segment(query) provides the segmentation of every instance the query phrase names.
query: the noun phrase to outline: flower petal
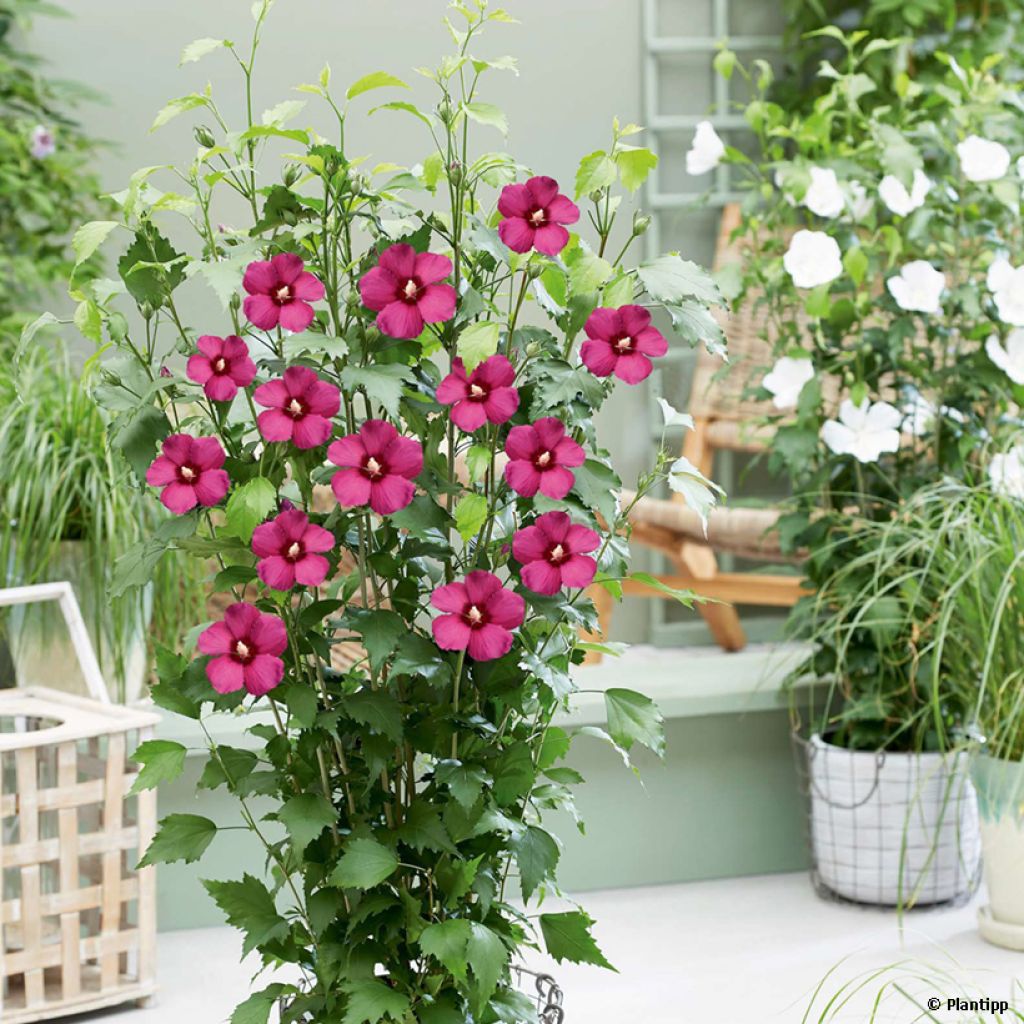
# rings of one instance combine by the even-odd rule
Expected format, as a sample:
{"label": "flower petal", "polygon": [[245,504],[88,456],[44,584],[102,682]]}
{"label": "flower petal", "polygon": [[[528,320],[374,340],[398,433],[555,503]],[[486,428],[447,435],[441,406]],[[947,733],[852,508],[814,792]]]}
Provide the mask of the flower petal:
{"label": "flower petal", "polygon": [[527,253],[533,246],[536,232],[525,220],[519,217],[510,217],[500,222],[498,226],[498,233],[501,240],[510,250],[519,253]]}
{"label": "flower petal", "polygon": [[452,273],[453,267],[451,260],[446,256],[429,252],[424,252],[416,255],[414,265],[414,276],[424,285],[432,284],[443,280]]}
{"label": "flower petal", "polygon": [[315,448],[326,443],[330,437],[333,429],[331,420],[323,416],[315,414],[309,414],[294,422],[292,439],[297,448],[304,450]]}
{"label": "flower petal", "polygon": [[443,615],[434,619],[431,625],[432,633],[437,644],[442,650],[462,650],[467,648],[472,632],[471,628],[459,615]]}
{"label": "flower petal", "polygon": [[452,318],[455,313],[457,296],[453,286],[445,284],[432,284],[427,286],[417,302],[417,307],[424,321],[428,323],[437,323],[444,322]]}
{"label": "flower petal", "polygon": [[379,265],[391,273],[401,282],[411,278],[415,275],[416,261],[416,251],[411,245],[403,243],[393,245],[387,248],[379,257]]}
{"label": "flower petal", "polygon": [[471,630],[467,648],[467,652],[471,658],[479,662],[495,660],[505,655],[510,650],[513,640],[512,634],[507,630],[495,624],[490,623],[476,629]]}
{"label": "flower petal", "polygon": [[254,696],[258,697],[264,695],[279,685],[283,677],[284,667],[283,662],[280,658],[265,654],[260,654],[255,657],[243,668],[244,684],[247,691]]}
{"label": "flower petal", "polygon": [[249,295],[267,294],[273,290],[278,281],[277,275],[270,261],[254,261],[248,264],[243,277],[243,287]]}
{"label": "flower petal", "polygon": [[262,330],[270,330],[277,326],[281,308],[268,296],[264,294],[253,294],[246,297],[243,303],[243,310],[246,317],[253,325]]}
{"label": "flower petal", "polygon": [[374,311],[379,311],[389,304],[398,300],[399,296],[399,288],[397,280],[391,272],[379,266],[371,269],[360,279],[359,286],[361,300],[366,307]]}
{"label": "flower petal", "polygon": [[555,500],[560,500],[568,494],[575,482],[575,476],[571,471],[560,466],[556,466],[540,475],[539,488],[542,494]]}
{"label": "flower petal", "polygon": [[222,694],[238,691],[244,684],[244,674],[242,665],[229,656],[222,656],[213,659],[207,663],[205,670],[208,679],[213,689]]}
{"label": "flower petal", "polygon": [[344,468],[333,475],[331,482],[331,487],[336,499],[342,507],[354,507],[367,504],[370,500],[371,486],[369,479],[358,469]]}
{"label": "flower petal", "polygon": [[396,301],[388,304],[377,314],[376,323],[381,332],[389,337],[401,339],[415,339],[423,332],[424,320],[417,306],[400,301]]}
{"label": "flower petal", "polygon": [[313,321],[315,314],[313,308],[307,303],[300,300],[294,300],[280,308],[279,319],[281,327],[293,333],[300,333],[306,330]]}
{"label": "flower petal", "polygon": [[544,595],[552,595],[558,592],[562,585],[562,579],[560,571],[548,561],[542,559],[530,562],[523,567],[521,574],[521,578],[524,585],[536,593]]}
{"label": "flower petal", "polygon": [[278,554],[261,559],[257,564],[257,575],[269,588],[281,591],[289,590],[295,585],[296,577],[294,564]]}
{"label": "flower petal", "polygon": [[411,481],[401,476],[393,474],[388,474],[379,480],[370,482],[370,494],[369,503],[371,508],[379,515],[388,515],[407,507],[412,501],[415,494],[415,488]]}
{"label": "flower petal", "polygon": [[567,229],[558,224],[549,223],[536,230],[534,237],[534,248],[539,252],[552,257],[557,255],[565,248],[569,241],[569,233]]}

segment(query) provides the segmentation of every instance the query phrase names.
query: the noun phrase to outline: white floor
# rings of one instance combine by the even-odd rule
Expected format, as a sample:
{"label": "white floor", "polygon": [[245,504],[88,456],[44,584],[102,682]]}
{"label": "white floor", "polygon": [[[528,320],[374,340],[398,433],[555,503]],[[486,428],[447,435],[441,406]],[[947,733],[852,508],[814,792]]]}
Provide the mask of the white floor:
{"label": "white floor", "polygon": [[[902,942],[895,914],[826,903],[816,898],[805,875],[798,874],[593,893],[580,900],[597,921],[596,938],[619,974],[588,967],[553,966],[536,957],[532,964],[556,975],[565,992],[566,1024],[765,1024],[801,1021],[814,1000],[806,1021],[880,1022],[904,1024],[920,1020],[937,1022],[996,1021],[996,1017],[947,1010],[947,997],[1010,999],[1014,992],[1024,1006],[1024,956],[985,944],[975,932],[975,905],[961,909],[906,914]],[[151,1009],[90,1016],[97,1024],[214,1024],[225,1019],[248,991],[249,970],[238,962],[240,938],[228,928],[162,934],[160,942],[160,994]],[[831,1016],[824,1015],[826,1002],[845,986],[849,995],[859,980],[865,982],[849,1003]],[[933,1014],[921,1013],[928,998],[941,999],[941,1009]],[[867,1006],[884,990],[881,1008],[873,1019]],[[813,993],[825,978],[817,1000]]]}

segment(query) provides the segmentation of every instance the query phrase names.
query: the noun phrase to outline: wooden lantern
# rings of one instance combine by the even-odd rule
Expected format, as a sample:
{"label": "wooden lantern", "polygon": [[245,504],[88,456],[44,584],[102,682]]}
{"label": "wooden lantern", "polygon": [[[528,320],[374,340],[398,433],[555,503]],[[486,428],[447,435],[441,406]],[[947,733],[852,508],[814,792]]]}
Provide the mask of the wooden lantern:
{"label": "wooden lantern", "polygon": [[138,768],[128,757],[139,743],[150,737],[158,715],[111,704],[69,584],[59,583],[0,591],[0,606],[52,599],[60,603],[94,700],[37,687],[0,692],[0,1019],[5,1024],[27,1024],[132,1001],[143,1003],[155,990],[155,869],[134,869],[156,830],[156,792],[130,793]]}

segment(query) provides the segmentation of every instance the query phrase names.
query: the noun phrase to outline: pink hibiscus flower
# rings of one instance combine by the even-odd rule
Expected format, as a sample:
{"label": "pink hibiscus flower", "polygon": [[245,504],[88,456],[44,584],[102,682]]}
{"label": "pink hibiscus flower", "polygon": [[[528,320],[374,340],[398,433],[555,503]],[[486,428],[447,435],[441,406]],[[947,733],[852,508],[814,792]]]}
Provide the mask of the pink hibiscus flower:
{"label": "pink hibiscus flower", "polygon": [[649,376],[653,368],[650,356],[663,356],[668,351],[668,342],[658,330],[650,326],[651,314],[646,308],[636,305],[626,305],[616,309],[603,307],[595,309],[583,326],[587,337],[581,348],[581,360],[595,376],[606,377],[612,374],[628,384],[638,384]]}
{"label": "pink hibiscus flower", "polygon": [[368,308],[378,312],[376,323],[381,332],[390,337],[402,339],[416,338],[422,333],[425,323],[437,323],[449,320],[455,315],[456,293],[452,285],[439,283],[452,273],[452,262],[443,255],[426,252],[418,254],[409,244],[395,244],[380,254],[378,265],[367,272],[360,280],[360,293],[363,304]]}
{"label": "pink hibiscus flower", "polygon": [[271,330],[279,325],[286,330],[296,333],[306,330],[314,318],[314,312],[310,303],[323,299],[325,292],[324,285],[315,275],[305,270],[302,258],[292,253],[279,253],[269,261],[255,261],[249,264],[243,277],[243,287],[248,294],[242,307],[248,320],[261,330]]}
{"label": "pink hibiscus flower", "polygon": [[213,689],[223,694],[237,691],[243,687],[254,696],[261,697],[277,686],[283,678],[284,664],[280,656],[287,647],[287,632],[283,621],[276,616],[262,613],[252,604],[238,601],[225,610],[223,621],[215,623],[201,633],[196,644],[201,653],[215,656],[207,663],[205,671]]}
{"label": "pink hibiscus flower", "polygon": [[321,554],[334,548],[335,538],[331,532],[316,524],[311,524],[307,515],[301,511],[293,508],[282,512],[273,519],[258,526],[253,533],[251,544],[253,552],[258,556],[257,571],[259,578],[271,589],[286,591],[298,584],[304,586],[317,586],[325,580],[329,569],[329,561]]}
{"label": "pink hibiscus flower", "polygon": [[443,379],[438,387],[436,395],[439,404],[452,405],[451,419],[459,428],[468,433],[474,432],[486,422],[497,424],[504,423],[514,415],[519,406],[520,399],[518,391],[512,384],[515,378],[515,370],[507,358],[500,355],[494,355],[482,362],[467,376],[463,361],[457,357],[453,360],[452,372]]}
{"label": "pink hibiscus flower", "polygon": [[183,434],[175,434],[167,437],[162,444],[162,453],[152,463],[146,472],[146,482],[151,486],[162,488],[160,500],[174,515],[183,515],[198,504],[207,507],[218,505],[228,491],[230,482],[227,472],[221,468],[225,460],[225,453],[219,441],[213,437],[194,437]]}
{"label": "pink hibiscus flower", "polygon": [[504,187],[499,198],[498,209],[504,218],[498,225],[499,235],[504,244],[517,253],[526,253],[532,248],[549,256],[557,256],[569,242],[569,233],[563,225],[576,223],[581,215],[578,207],[567,197],[559,193],[557,181],[547,176],[531,177],[525,184],[511,184]]}
{"label": "pink hibiscus flower", "polygon": [[408,506],[413,499],[415,491],[413,480],[423,470],[423,449],[415,439],[400,436],[392,425],[383,420],[367,420],[358,432],[336,440],[328,449],[328,460],[342,468],[332,477],[331,486],[338,501],[344,508],[368,504],[378,515],[388,515]]}
{"label": "pink hibiscus flower", "polygon": [[539,516],[533,525],[518,530],[513,537],[513,555],[523,566],[521,574],[522,582],[531,590],[542,595],[553,595],[563,587],[584,588],[593,581],[597,567],[597,562],[586,554],[600,547],[600,538],[597,533],[581,525],[573,524],[566,512],[552,511]]}
{"label": "pink hibiscus flower", "polygon": [[241,387],[247,387],[255,379],[256,365],[250,357],[248,348],[243,340],[234,334],[224,338],[213,336],[200,336],[197,342],[198,352],[190,356],[187,363],[186,372],[189,379],[201,385],[207,397],[215,401],[232,401]]}
{"label": "pink hibiscus flower", "polygon": [[259,386],[252,395],[256,402],[268,409],[257,417],[258,429],[265,440],[275,442],[291,440],[300,449],[314,448],[326,442],[332,433],[331,417],[338,413],[340,406],[340,392],[336,386],[320,379],[314,371],[304,366],[297,366],[286,369],[282,378],[271,380]]}
{"label": "pink hibiscus flower", "polygon": [[506,465],[504,474],[507,482],[517,493],[525,497],[533,497],[538,491],[552,499],[562,499],[570,491],[575,481],[575,476],[568,467],[581,466],[585,460],[584,449],[565,433],[565,426],[556,417],[545,417],[532,424],[513,427],[508,434],[505,451],[510,460]]}
{"label": "pink hibiscus flower", "polygon": [[431,605],[443,613],[432,621],[432,632],[438,646],[445,650],[465,650],[476,661],[496,660],[508,652],[512,644],[511,630],[521,626],[525,613],[525,602],[522,596],[504,588],[496,575],[486,571],[476,569],[459,581],[437,588],[431,596]]}

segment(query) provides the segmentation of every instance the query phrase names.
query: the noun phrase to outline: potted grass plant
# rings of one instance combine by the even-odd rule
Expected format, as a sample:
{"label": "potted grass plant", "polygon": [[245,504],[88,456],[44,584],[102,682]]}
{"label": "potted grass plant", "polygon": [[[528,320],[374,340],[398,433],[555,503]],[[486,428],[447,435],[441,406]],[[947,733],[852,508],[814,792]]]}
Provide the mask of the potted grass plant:
{"label": "potted grass plant", "polygon": [[[155,703],[204,724],[210,714],[244,715],[252,743],[241,749],[211,743],[202,785],[226,788],[237,802],[242,824],[179,813],[164,819],[144,863],[196,862],[222,829],[244,827],[264,843],[267,871],[245,864],[232,879],[205,882],[212,897],[267,967],[291,966],[287,981],[264,981],[235,1013],[234,1022],[327,1021],[452,1024],[533,1019],[534,1009],[514,980],[522,950],[541,943],[553,959],[606,965],[584,910],[538,906],[556,887],[560,842],[543,824],[547,812],[570,809],[579,774],[565,761],[577,733],[558,725],[597,625],[592,586],[617,595],[628,565],[618,479],[595,432],[595,415],[617,382],[640,383],[669,343],[652,324],[652,310],[671,304],[690,311],[693,332],[716,333],[705,306],[719,297],[708,275],[675,253],[634,265],[628,256],[645,222],[618,216],[623,194],[637,191],[656,158],[633,141],[639,128],[615,122],[608,144],[581,161],[574,188],[524,168],[500,148],[507,120],[487,98],[487,83],[516,62],[486,56],[484,33],[510,17],[482,0],[456,1],[448,12],[455,52],[425,74],[426,103],[395,75],[381,70],[338,88],[329,67],[290,98],[254,119],[251,101],[238,121],[208,89],[178,97],[157,115],[156,126],[192,112],[199,148],[174,171],[146,170],[121,194],[119,220],[86,224],[77,234],[80,257],[116,245],[123,290],[84,289],[80,317],[111,350],[98,400],[114,411],[113,438],[172,515],[119,560],[119,583],[145,585],[165,551],[218,560],[214,589],[230,596],[225,612],[159,652]],[[354,159],[346,148],[346,126],[365,106],[422,138],[424,159],[412,169]],[[649,698],[623,687],[606,690],[607,727],[595,733],[627,755],[637,743],[662,751],[661,717]],[[185,49],[184,64],[204,58],[236,63],[246,97],[272,3],[255,3],[248,47],[205,38]],[[157,740],[138,749],[144,787],[181,773],[187,751],[177,743]],[[194,324],[184,284],[208,284],[223,302],[221,315]],[[642,494],[667,475],[671,460],[664,452],[637,489]],[[234,210],[231,231],[216,230],[222,207]],[[678,481],[699,502],[701,481]]]}

